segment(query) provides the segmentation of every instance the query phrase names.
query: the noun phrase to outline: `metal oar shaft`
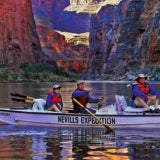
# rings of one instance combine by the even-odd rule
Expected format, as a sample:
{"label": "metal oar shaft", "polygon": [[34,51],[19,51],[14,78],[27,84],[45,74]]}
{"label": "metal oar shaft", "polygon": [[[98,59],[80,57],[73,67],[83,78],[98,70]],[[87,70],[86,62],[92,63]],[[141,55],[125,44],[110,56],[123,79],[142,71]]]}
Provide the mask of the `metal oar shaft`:
{"label": "metal oar shaft", "polygon": [[98,121],[99,121],[99,123],[106,127],[108,130],[114,133],[115,132],[112,128],[105,124],[96,116],[85,107],[78,101],[74,98],[73,97],[73,101],[77,103],[78,105],[84,109],[85,109],[86,113],[87,112]]}

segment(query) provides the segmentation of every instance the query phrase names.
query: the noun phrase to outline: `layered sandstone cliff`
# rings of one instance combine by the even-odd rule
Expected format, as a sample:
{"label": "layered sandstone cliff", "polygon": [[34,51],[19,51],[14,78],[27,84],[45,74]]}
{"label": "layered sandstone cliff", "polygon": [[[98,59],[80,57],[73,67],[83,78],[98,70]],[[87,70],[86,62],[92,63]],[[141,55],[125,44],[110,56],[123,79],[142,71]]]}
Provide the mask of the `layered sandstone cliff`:
{"label": "layered sandstone cliff", "polygon": [[160,2],[157,0],[148,1],[148,0],[124,0],[115,7],[111,5],[106,5],[99,11],[97,15],[93,15],[91,21],[90,44],[89,72],[94,73],[110,73],[114,74],[116,73],[123,74],[131,71],[135,72],[142,71],[146,71],[146,68],[158,66],[159,68],[160,60],[160,24]]}
{"label": "layered sandstone cliff", "polygon": [[67,70],[68,71],[79,73],[87,71],[88,61],[89,49],[88,45],[89,45],[88,39],[89,35],[90,34],[85,31],[89,31],[90,19],[89,15],[87,14],[77,14],[72,12],[68,12],[64,11],[64,8],[69,5],[70,1],[68,0],[32,0],[33,9],[37,27],[37,31],[40,38],[40,42],[43,50],[45,54],[49,56],[51,61],[56,61],[57,65]]}
{"label": "layered sandstone cliff", "polygon": [[[47,56],[49,56],[51,61],[56,61],[56,64],[60,67],[64,68],[65,70],[77,73],[85,72],[87,71],[88,63],[89,48],[86,42],[88,38],[88,34],[74,34],[61,32],[59,31],[57,32],[45,26],[40,25],[38,26],[37,27],[37,31],[39,35],[41,44],[43,50]],[[84,43],[83,41],[84,39]]]}
{"label": "layered sandstone cliff", "polygon": [[38,36],[36,32],[36,28],[35,23],[33,17],[31,2],[30,0],[2,0],[4,1],[0,1],[0,45],[0,64],[6,64],[10,66],[16,68],[14,69],[19,68],[21,64],[28,63],[28,64],[41,62],[40,61],[41,48]]}

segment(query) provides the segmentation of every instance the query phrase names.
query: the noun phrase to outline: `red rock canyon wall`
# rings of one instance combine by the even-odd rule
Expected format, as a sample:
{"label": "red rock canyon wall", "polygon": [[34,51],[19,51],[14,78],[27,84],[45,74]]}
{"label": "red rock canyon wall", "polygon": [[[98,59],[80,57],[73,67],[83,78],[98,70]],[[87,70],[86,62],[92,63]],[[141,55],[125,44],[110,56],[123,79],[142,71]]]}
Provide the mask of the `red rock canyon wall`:
{"label": "red rock canyon wall", "polygon": [[31,64],[32,63],[38,63],[40,60],[40,55],[41,49],[39,39],[36,32],[36,28],[35,23],[33,17],[31,2],[30,0],[1,0],[0,3],[0,64],[7,64],[12,67],[17,68],[22,64],[27,63]]}

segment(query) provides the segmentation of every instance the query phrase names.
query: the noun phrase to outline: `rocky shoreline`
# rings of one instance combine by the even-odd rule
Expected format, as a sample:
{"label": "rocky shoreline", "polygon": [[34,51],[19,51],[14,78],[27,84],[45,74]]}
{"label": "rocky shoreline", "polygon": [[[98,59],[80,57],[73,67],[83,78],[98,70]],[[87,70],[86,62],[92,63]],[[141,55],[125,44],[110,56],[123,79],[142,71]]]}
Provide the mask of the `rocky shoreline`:
{"label": "rocky shoreline", "polygon": [[8,67],[1,66],[0,69],[0,83],[4,83],[17,82],[21,83],[30,82],[74,82],[80,79],[85,80],[90,80],[109,81],[134,81],[136,78],[138,74],[142,73],[146,75],[150,81],[160,81],[160,68],[158,67],[155,68],[151,67],[144,70],[137,69],[133,68],[130,68],[129,71],[124,74],[116,73],[100,73],[84,73],[80,74],[70,73],[66,71],[61,68],[52,70],[50,70],[46,68],[41,64],[35,64],[31,66],[26,66],[16,71]]}
{"label": "rocky shoreline", "polygon": [[[35,82],[37,83],[42,82],[75,82],[80,79],[83,80],[90,80],[97,81],[95,80],[102,81],[135,81],[135,80],[137,76],[135,74],[127,73],[123,75],[117,74],[112,75],[110,74],[105,74],[101,75],[97,74],[91,74],[85,73],[87,74],[76,75],[76,78],[66,77],[62,76],[52,75],[52,79],[47,78],[45,79],[38,78],[36,79],[30,79],[22,78],[14,79],[10,77],[7,79],[1,79],[0,77],[0,83],[18,83]],[[160,81],[160,73],[159,75],[158,73],[153,76],[152,74],[145,74],[148,76],[147,80],[152,81]],[[19,76],[20,78],[20,75]]]}
{"label": "rocky shoreline", "polygon": [[147,75],[148,79],[148,80],[153,81],[160,81],[160,68],[148,68],[145,70],[131,71],[127,72],[124,74],[115,73],[109,74],[105,73],[101,74],[91,73],[85,73],[80,75],[81,79],[90,80],[102,80],[103,82],[103,80],[120,81],[134,81],[136,78],[138,74],[142,73],[146,75]]}

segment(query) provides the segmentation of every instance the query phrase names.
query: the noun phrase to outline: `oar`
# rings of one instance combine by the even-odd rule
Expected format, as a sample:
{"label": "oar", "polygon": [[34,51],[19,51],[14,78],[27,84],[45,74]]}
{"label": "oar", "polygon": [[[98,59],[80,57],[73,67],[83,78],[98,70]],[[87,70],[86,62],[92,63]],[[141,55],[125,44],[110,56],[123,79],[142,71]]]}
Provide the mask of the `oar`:
{"label": "oar", "polygon": [[12,98],[11,99],[11,100],[20,102],[29,103],[33,103],[33,101],[32,100],[24,99]]}
{"label": "oar", "polygon": [[106,127],[107,130],[108,128],[108,133],[112,133],[111,132],[115,133],[115,132],[112,128],[105,124],[96,116],[91,112],[84,106],[78,101],[74,98],[73,97],[73,101],[77,103],[78,105],[84,109],[85,109],[86,113],[87,112],[98,121],[99,121],[99,123],[103,125],[105,127]]}
{"label": "oar", "polygon": [[35,98],[23,95],[16,93],[11,93],[9,94],[16,97],[20,97],[30,100],[34,100]]}

